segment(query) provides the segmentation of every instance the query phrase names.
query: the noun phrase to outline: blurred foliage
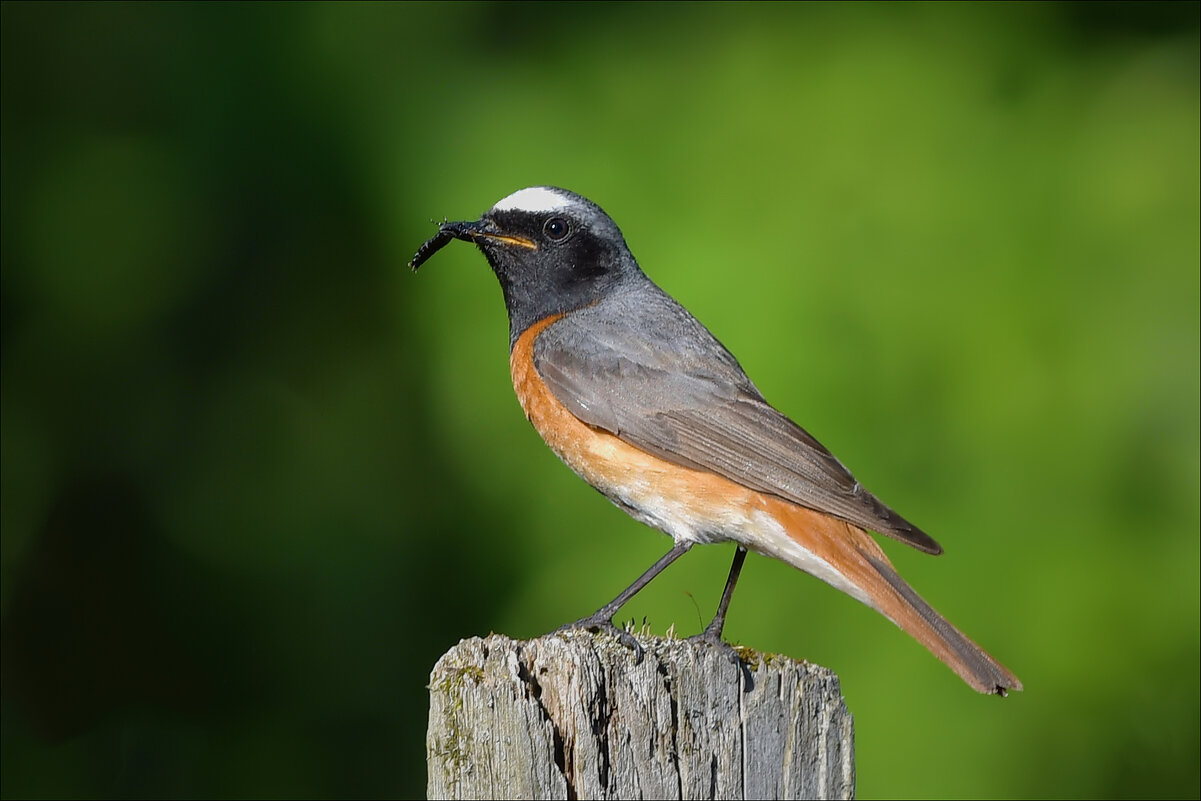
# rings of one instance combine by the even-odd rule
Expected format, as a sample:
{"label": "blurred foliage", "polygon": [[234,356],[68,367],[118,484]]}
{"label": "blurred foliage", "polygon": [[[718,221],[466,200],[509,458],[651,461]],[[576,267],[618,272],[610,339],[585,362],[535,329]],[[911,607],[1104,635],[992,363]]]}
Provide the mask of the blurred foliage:
{"label": "blurred foliage", "polygon": [[[439,218],[472,218],[515,188],[548,182],[584,193],[612,213],[647,272],[693,310],[738,356],[766,395],[826,443],[881,497],[943,541],[948,554],[936,560],[889,545],[900,569],[928,599],[1019,673],[1028,690],[1005,701],[978,696],[880,616],[783,565],[752,556],[730,614],[729,637],[835,668],[856,719],[860,797],[1197,797],[1199,783],[1199,324],[1198,4],[765,5],[523,4],[3,4],[2,9],[2,790],[5,797],[416,796],[424,791],[425,680],[438,655],[460,638],[495,630],[526,638],[596,609],[668,548],[668,541],[625,517],[562,467],[525,424],[508,384],[504,309],[480,254],[454,243],[414,278],[402,267]],[[621,614],[692,634],[713,611],[731,553],[720,546],[694,550]]]}

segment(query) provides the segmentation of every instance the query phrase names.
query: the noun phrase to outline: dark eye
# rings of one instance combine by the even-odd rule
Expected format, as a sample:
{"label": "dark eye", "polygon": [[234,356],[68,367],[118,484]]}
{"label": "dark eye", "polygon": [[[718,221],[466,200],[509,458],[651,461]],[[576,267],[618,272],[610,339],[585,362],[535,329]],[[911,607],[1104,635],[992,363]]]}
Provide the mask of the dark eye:
{"label": "dark eye", "polygon": [[544,231],[549,238],[554,241],[560,241],[567,237],[571,230],[570,224],[566,219],[559,217],[552,217],[545,222],[544,227]]}

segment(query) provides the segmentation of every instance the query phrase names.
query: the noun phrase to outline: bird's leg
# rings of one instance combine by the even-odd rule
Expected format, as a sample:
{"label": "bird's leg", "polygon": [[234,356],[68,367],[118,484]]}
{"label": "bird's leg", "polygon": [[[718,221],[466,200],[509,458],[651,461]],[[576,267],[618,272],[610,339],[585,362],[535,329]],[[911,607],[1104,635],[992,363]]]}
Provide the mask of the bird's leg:
{"label": "bird's leg", "polygon": [[747,553],[746,548],[739,544],[735,554],[715,617],[701,633],[689,639],[703,641],[727,650],[729,655],[733,661],[739,661],[738,655],[734,648],[722,640],[722,633],[729,604]]}
{"label": "bird's leg", "polygon": [[[635,652],[637,664],[642,661],[643,649],[631,634],[613,623],[612,618],[621,607],[667,567],[691,548],[693,543],[689,540],[676,543],[670,551],[659,559],[628,587],[615,598],[591,615],[560,627],[558,631],[574,628],[581,628],[592,631],[605,630],[615,633],[624,644]],[[720,637],[720,625],[718,631]]]}

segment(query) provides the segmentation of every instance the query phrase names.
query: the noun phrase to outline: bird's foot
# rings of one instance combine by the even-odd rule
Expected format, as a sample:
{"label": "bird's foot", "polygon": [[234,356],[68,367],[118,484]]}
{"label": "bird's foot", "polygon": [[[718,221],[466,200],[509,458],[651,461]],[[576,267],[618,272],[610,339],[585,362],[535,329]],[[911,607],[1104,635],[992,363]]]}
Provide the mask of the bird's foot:
{"label": "bird's foot", "polygon": [[705,643],[721,651],[729,661],[737,666],[742,667],[744,663],[741,654],[737,648],[723,639],[719,630],[715,630],[710,626],[700,633],[687,638],[687,642]]}
{"label": "bird's foot", "polygon": [[554,631],[557,633],[573,629],[582,629],[592,632],[604,632],[614,635],[620,642],[631,650],[635,656],[635,665],[640,664],[646,652],[634,636],[627,630],[614,624],[612,618],[601,613],[592,615],[564,625]]}

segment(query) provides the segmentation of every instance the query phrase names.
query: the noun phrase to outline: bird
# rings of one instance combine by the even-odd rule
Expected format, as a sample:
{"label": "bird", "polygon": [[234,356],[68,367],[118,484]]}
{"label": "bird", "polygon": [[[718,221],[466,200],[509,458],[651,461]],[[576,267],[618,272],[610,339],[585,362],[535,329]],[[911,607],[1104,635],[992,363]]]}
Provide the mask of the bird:
{"label": "bird", "polygon": [[936,556],[943,551],[937,541],[867,491],[828,449],[765,399],[736,359],[707,328],[641,270],[617,224],[593,201],[560,187],[532,186],[505,196],[475,221],[443,222],[408,264],[414,271],[452,240],[471,242],[482,252],[500,284],[508,316],[511,378],[523,412],[547,445],[573,471],[630,516],[672,537],[673,547],[608,604],[567,626],[612,631],[633,640],[611,621],[621,606],[694,545],[730,541],[737,546],[716,614],[698,637],[720,645],[728,608],[748,550],[784,562],[827,583],[885,616],[923,645],[979,693],[1003,695],[1023,687],[1015,675],[935,611],[898,573],[870,531]]}

